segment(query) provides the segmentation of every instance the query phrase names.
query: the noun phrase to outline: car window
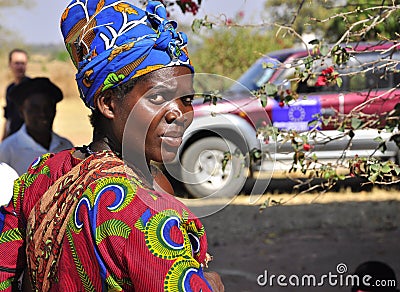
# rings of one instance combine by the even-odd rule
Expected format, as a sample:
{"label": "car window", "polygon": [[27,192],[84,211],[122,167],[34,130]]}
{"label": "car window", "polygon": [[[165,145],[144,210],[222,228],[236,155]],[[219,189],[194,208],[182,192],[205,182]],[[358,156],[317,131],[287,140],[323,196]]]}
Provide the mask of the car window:
{"label": "car window", "polygon": [[368,52],[366,53],[360,53],[353,56],[346,65],[345,69],[340,72],[348,87],[346,90],[351,91],[363,91],[383,89],[388,89],[397,85],[396,77],[399,74],[395,72],[396,65],[400,59],[400,54],[397,53],[393,55],[389,53],[383,54],[379,52]]}
{"label": "car window", "polygon": [[315,86],[318,77],[324,69],[333,66],[331,59],[322,59],[313,61],[312,71],[315,76],[309,78],[305,81],[299,81],[295,74],[295,68],[299,68],[300,70],[304,70],[305,66],[303,65],[304,59],[298,59],[287,65],[288,68],[284,70],[274,82],[277,85],[281,85],[285,89],[291,89],[300,93],[307,94],[325,92],[340,92],[390,88],[399,84],[399,73],[394,69],[399,67],[400,53],[393,54],[389,53],[382,54],[379,52],[358,53],[351,57],[347,63],[335,69],[340,73],[342,80],[342,84],[340,88],[337,84],[322,86]]}
{"label": "car window", "polygon": [[[279,61],[273,58],[261,58],[254,64],[237,80],[238,84],[234,84],[228,91],[238,92],[242,91],[246,88],[251,91],[257,90],[264,84],[269,81],[272,75],[275,71],[277,66],[279,66]],[[267,64],[272,67],[268,67]]]}

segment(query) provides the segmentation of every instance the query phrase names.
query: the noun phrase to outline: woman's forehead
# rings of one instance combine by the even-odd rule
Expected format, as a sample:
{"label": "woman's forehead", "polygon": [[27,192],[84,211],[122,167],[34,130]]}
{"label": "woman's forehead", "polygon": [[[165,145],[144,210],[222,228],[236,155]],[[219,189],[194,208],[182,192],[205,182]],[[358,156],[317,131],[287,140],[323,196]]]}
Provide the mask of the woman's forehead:
{"label": "woman's forehead", "polygon": [[144,86],[156,89],[160,88],[171,91],[186,87],[193,88],[193,75],[190,70],[190,69],[184,66],[173,66],[171,67],[166,67],[149,73],[145,75],[141,79],[137,84],[137,86]]}

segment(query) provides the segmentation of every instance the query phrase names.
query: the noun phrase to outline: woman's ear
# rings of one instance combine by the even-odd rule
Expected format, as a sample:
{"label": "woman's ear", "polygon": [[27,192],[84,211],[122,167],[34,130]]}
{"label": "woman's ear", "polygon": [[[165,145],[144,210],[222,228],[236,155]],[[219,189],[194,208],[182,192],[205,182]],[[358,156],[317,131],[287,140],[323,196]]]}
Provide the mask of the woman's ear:
{"label": "woman's ear", "polygon": [[112,99],[113,98],[102,95],[96,99],[95,102],[95,106],[102,114],[102,115],[108,119],[114,119],[115,115],[114,110],[114,102],[113,104]]}

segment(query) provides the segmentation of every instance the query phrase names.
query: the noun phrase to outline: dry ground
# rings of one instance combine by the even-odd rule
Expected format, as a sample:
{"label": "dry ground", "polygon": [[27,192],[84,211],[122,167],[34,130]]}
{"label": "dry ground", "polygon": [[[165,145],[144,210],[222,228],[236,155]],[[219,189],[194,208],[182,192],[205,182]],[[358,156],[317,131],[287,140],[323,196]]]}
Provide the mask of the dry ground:
{"label": "dry ground", "polygon": [[[351,273],[359,263],[371,259],[384,261],[392,266],[400,280],[400,197],[395,190],[389,192],[374,190],[373,192],[353,194],[349,192],[326,194],[311,203],[316,195],[303,195],[290,200],[287,204],[268,208],[261,213],[257,205],[250,205],[246,196],[240,197],[226,207],[219,201],[190,202],[191,208],[197,213],[209,213],[209,210],[222,209],[202,219],[207,229],[209,241],[209,250],[215,257],[209,268],[220,272],[226,285],[226,292],[250,291],[350,291],[350,287],[332,287],[326,286],[317,288],[303,287],[277,287],[276,281],[273,287],[261,287],[257,285],[257,276],[268,270],[269,274],[301,275],[308,274],[322,275],[330,272],[335,273],[337,264],[345,263]],[[88,144],[91,137],[91,129],[87,117],[89,112],[78,98],[74,81],[74,71],[71,65],[54,61],[50,62],[44,57],[33,56],[29,65],[28,75],[33,76],[48,76],[61,87],[66,97],[59,105],[54,127],[56,132],[68,138],[76,145]],[[5,91],[5,87],[11,79],[6,69],[0,72],[0,93]],[[283,195],[272,195],[275,200],[288,198]],[[4,104],[4,99],[0,99],[0,104]],[[4,61],[3,68],[7,68]],[[2,106],[0,113],[2,117]]]}
{"label": "dry ground", "polygon": [[[354,271],[359,263],[369,260],[378,260],[388,263],[395,271],[400,280],[400,196],[395,192],[376,191],[369,193],[329,193],[319,197],[314,203],[315,195],[301,195],[281,206],[270,207],[260,213],[258,206],[248,205],[248,197],[241,197],[220,211],[202,219],[208,233],[210,253],[214,254],[214,260],[210,265],[210,269],[214,269],[222,275],[227,291],[239,292],[252,291],[350,291],[350,287],[332,287],[327,284],[321,287],[279,287],[275,279],[274,285],[261,287],[257,283],[257,277],[267,271],[269,275],[296,275],[300,277],[305,274],[319,277],[330,272],[337,275],[336,266],[343,262],[349,269],[347,275]],[[191,207],[194,211],[204,213],[206,208],[214,208],[220,202],[208,202],[206,206],[195,204]],[[287,199],[289,195],[271,195],[276,200]],[[266,198],[258,200],[260,204]]]}

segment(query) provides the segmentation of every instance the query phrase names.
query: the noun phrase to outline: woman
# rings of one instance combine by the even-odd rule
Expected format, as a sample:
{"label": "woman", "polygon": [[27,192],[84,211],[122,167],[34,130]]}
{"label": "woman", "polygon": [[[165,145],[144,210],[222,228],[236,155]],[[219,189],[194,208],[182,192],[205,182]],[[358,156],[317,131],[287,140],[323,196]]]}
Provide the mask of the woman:
{"label": "woman", "polygon": [[67,48],[78,70],[76,78],[82,99],[93,112],[91,119],[94,129],[93,141],[89,146],[46,155],[37,160],[25,175],[21,176],[16,184],[13,200],[1,213],[0,252],[9,251],[9,257],[0,260],[0,282],[4,290],[11,289],[27,261],[27,272],[34,291],[224,291],[218,274],[202,271],[209,259],[204,228],[199,220],[182,204],[173,197],[155,190],[165,187],[165,178],[148,170],[152,161],[160,162],[164,159],[173,159],[183,133],[192,120],[191,101],[193,94],[193,70],[185,50],[186,36],[175,31],[176,23],[166,20],[165,8],[158,2],[150,2],[145,12],[136,7],[121,1],[73,0],[62,15],[61,26]]}

